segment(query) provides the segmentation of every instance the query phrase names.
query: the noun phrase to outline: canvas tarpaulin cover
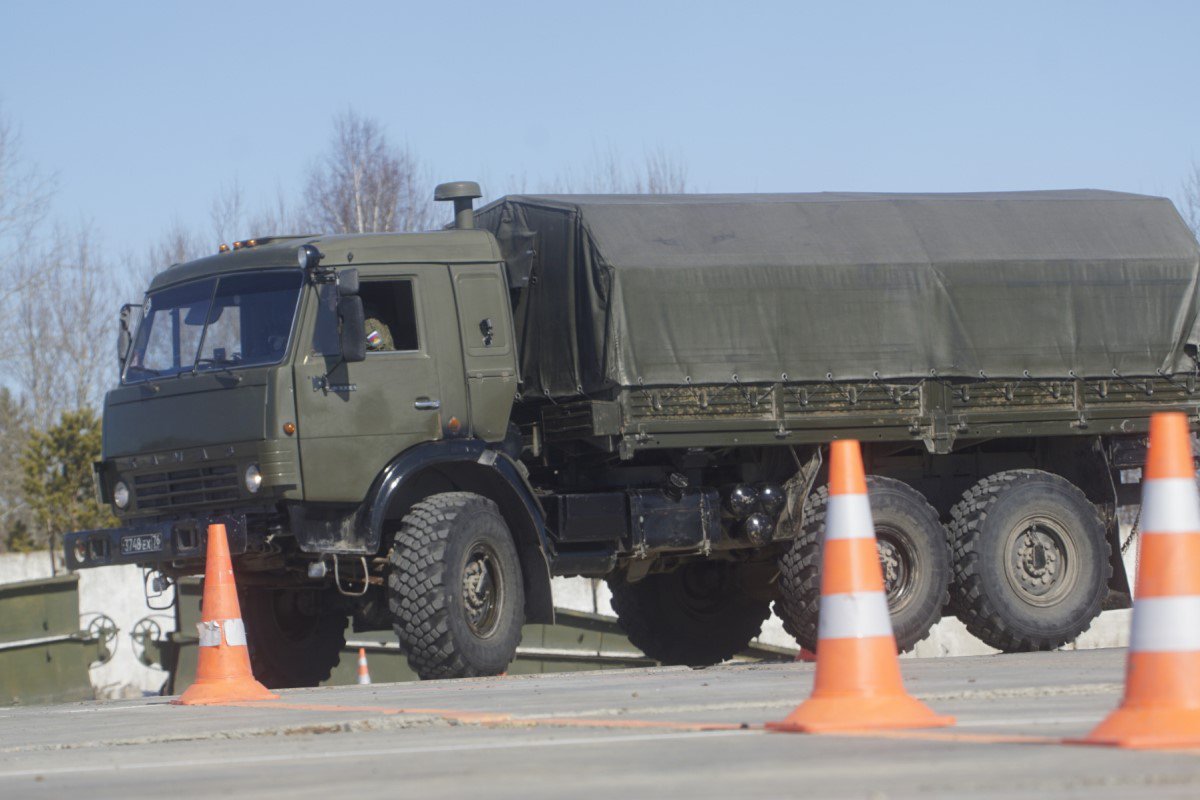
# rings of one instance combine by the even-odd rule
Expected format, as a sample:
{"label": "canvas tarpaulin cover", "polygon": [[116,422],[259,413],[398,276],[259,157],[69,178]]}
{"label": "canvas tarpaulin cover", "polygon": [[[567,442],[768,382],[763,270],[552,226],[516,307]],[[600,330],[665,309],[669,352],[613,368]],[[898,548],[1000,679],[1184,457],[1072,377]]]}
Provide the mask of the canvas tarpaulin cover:
{"label": "canvas tarpaulin cover", "polygon": [[1195,369],[1185,350],[1195,323],[1200,250],[1171,202],[1162,198],[1089,190],[974,194],[588,195],[509,196],[478,211],[478,225],[496,234],[518,296],[515,312],[526,395],[570,396],[626,386],[787,382],[912,379],[934,375],[949,378],[1047,378],[1133,376]]}

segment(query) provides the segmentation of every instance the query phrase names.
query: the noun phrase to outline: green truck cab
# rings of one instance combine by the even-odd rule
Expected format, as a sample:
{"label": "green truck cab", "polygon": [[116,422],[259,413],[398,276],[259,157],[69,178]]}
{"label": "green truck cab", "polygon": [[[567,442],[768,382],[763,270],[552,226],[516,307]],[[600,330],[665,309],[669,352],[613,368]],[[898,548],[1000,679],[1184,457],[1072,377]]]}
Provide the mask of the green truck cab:
{"label": "green truck cab", "polygon": [[97,488],[123,527],[67,534],[64,554],[71,569],[132,562],[156,570],[158,586],[203,570],[207,526],[224,523],[234,557],[256,675],[272,686],[315,685],[337,661],[347,617],[359,628],[393,627],[415,670],[424,678],[499,674],[513,657],[523,623],[553,621],[552,575],[606,577],[622,624],[635,644],[665,663],[704,664],[728,658],[756,636],[772,604],[801,644],[815,646],[818,590],[816,571],[825,504],[822,446],[837,437],[862,440],[897,641],[905,649],[926,635],[948,604],[984,641],[1006,650],[1046,649],[1074,639],[1101,609],[1128,602],[1115,508],[1133,498],[1150,412],[1180,408],[1197,420],[1195,321],[1200,249],[1168,201],[1095,191],[1004,195],[774,195],[663,197],[536,196],[504,198],[474,212],[475,183],[439,185],[436,198],[455,205],[454,226],[430,233],[260,238],[164,271],[152,280],[138,320],[121,315],[121,383],[107,394]]}

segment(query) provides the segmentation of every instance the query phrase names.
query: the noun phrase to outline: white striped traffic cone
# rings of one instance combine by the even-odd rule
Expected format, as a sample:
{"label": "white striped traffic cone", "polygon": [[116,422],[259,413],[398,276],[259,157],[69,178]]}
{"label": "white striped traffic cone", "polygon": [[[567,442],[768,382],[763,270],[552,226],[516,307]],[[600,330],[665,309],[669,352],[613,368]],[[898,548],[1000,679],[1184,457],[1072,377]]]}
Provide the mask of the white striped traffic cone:
{"label": "white striped traffic cone", "polygon": [[207,528],[206,563],[200,622],[197,626],[199,635],[196,680],[180,697],[170,702],[181,705],[208,705],[279,698],[253,677],[245,626],[241,615],[225,525],[213,524]]}
{"label": "white striped traffic cone", "polygon": [[1100,744],[1143,749],[1200,746],[1200,494],[1197,490],[1187,419],[1183,412],[1153,414],[1150,429],[1150,445],[1144,476],[1141,517],[1142,528],[1124,698],[1120,706],[1079,743]]}
{"label": "white striped traffic cone", "polygon": [[372,683],[369,672],[365,648],[360,647],[358,652],[357,673],[357,684],[362,685],[367,685]]}
{"label": "white striped traffic cone", "polygon": [[954,724],[953,717],[939,716],[904,691],[876,544],[860,449],[857,441],[833,441],[830,456],[830,492],[822,550],[821,598],[818,625],[817,663],[813,694],[784,720],[766,724],[770,730],[808,732],[889,728],[939,727]]}

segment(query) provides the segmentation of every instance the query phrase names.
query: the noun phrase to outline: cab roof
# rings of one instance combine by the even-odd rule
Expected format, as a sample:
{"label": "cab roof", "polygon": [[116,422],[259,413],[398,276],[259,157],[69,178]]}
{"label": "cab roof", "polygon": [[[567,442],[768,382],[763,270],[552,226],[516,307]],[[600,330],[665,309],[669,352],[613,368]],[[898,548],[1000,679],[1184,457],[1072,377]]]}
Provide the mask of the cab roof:
{"label": "cab roof", "polygon": [[323,255],[322,266],[344,266],[367,267],[376,264],[417,263],[483,263],[501,261],[500,252],[492,233],[482,230],[455,230],[418,233],[386,233],[260,237],[260,244],[173,265],[154,277],[147,291],[153,291],[186,281],[247,270],[298,267],[297,250],[306,243],[317,247]]}

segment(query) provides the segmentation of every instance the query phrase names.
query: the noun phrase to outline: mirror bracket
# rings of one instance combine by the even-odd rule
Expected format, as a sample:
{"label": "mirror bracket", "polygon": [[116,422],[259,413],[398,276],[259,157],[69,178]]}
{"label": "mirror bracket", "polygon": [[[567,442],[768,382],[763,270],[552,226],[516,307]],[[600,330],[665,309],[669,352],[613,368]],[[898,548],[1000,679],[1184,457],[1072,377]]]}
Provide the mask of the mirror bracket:
{"label": "mirror bracket", "polygon": [[141,304],[125,303],[119,311],[117,353],[120,369],[123,370],[133,344],[133,327],[132,323],[134,312],[142,308]]}
{"label": "mirror bracket", "polygon": [[334,285],[337,289],[338,297],[357,296],[359,289],[359,274],[357,268],[344,268],[340,270],[332,266],[318,266],[307,268],[308,279],[315,285]]}

